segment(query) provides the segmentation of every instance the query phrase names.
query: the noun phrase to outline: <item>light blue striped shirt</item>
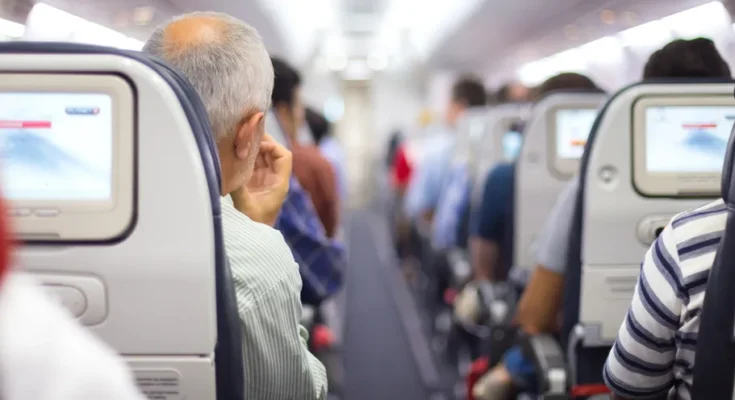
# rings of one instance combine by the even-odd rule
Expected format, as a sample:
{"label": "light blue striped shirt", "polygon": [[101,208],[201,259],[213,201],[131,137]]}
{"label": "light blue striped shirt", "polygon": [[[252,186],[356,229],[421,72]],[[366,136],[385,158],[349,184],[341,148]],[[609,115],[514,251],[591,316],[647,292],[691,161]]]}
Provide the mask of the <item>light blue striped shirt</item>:
{"label": "light blue striped shirt", "polygon": [[645,257],[631,307],[619,331],[617,340],[608,357],[603,374],[606,383],[613,392],[625,398],[647,398],[668,393],[669,398],[691,400],[692,372],[699,327],[699,318],[710,270],[725,227],[727,217],[726,208],[721,199],[697,209],[676,215],[653,244]]}
{"label": "light blue striped shirt", "polygon": [[450,133],[442,132],[429,139],[423,148],[425,154],[419,166],[414,171],[404,199],[404,210],[407,216],[413,220],[419,218],[423,212],[435,210],[438,204],[452,156],[456,138]]}
{"label": "light blue striped shirt", "polygon": [[266,225],[255,222],[235,209],[230,196],[221,199],[225,244],[235,286],[239,312],[243,325],[243,339],[245,374],[245,394],[248,400],[327,399],[327,381],[325,368],[307,349],[308,332],[300,323],[302,308],[300,297],[302,285],[298,267],[289,248],[280,232]]}

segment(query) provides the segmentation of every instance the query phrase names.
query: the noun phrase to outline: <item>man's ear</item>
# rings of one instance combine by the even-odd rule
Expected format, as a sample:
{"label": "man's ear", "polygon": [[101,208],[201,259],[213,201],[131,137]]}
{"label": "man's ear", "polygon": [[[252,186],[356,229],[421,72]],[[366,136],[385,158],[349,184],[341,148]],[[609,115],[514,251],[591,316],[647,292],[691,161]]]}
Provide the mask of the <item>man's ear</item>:
{"label": "man's ear", "polygon": [[254,145],[253,141],[258,132],[259,125],[264,119],[264,112],[257,112],[246,117],[236,134],[234,144],[236,157],[242,160],[247,159],[251,150],[250,146]]}

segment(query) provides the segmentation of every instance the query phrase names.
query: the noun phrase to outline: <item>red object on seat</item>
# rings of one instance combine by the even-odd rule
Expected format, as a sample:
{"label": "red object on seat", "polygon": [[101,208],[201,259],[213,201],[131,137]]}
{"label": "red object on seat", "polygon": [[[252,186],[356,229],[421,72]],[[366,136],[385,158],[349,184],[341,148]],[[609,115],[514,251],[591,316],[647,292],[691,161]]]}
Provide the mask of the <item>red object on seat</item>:
{"label": "red object on seat", "polygon": [[451,306],[454,302],[458,293],[458,291],[452,288],[449,288],[445,290],[443,298],[446,304]]}
{"label": "red object on seat", "polygon": [[312,331],[312,344],[315,351],[317,351],[331,347],[334,342],[334,336],[330,329],[325,325],[319,324],[314,327]]}
{"label": "red object on seat", "polygon": [[609,389],[606,385],[602,384],[587,384],[583,385],[577,385],[572,387],[570,391],[570,397],[573,399],[592,396],[602,394],[610,393]]}
{"label": "red object on seat", "polygon": [[397,151],[393,166],[392,167],[392,178],[394,187],[398,189],[407,186],[410,181],[413,169],[407,153],[406,145],[402,144]]}
{"label": "red object on seat", "polygon": [[472,394],[472,390],[477,381],[489,370],[489,359],[486,357],[482,357],[475,360],[471,365],[469,373],[466,378],[467,386],[467,400],[474,400],[474,396]]}

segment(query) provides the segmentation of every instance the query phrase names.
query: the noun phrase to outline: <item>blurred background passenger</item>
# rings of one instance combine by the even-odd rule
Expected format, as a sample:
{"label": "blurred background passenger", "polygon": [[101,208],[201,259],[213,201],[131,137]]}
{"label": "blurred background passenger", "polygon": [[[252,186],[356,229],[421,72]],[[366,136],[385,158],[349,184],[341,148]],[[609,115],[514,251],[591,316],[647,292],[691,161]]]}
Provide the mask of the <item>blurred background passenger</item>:
{"label": "blurred background passenger", "polygon": [[31,278],[19,272],[10,272],[12,260],[11,234],[4,201],[0,200],[0,383],[0,400],[145,400],[144,396],[140,393],[126,364],[117,353],[80,325],[62,304],[52,297]]}
{"label": "blurred background passenger", "polygon": [[343,149],[337,138],[334,136],[331,124],[323,115],[312,108],[306,106],[306,120],[310,131],[313,137],[314,144],[318,147],[322,154],[331,164],[336,176],[336,180],[340,202],[344,203],[347,198],[346,161]]}
{"label": "blurred background passenger", "polygon": [[293,172],[301,185],[309,194],[314,207],[323,225],[327,236],[331,238],[335,236],[338,226],[340,208],[337,187],[337,178],[333,167],[314,145],[300,144],[298,136],[305,122],[305,111],[301,98],[301,78],[298,72],[284,61],[277,58],[272,58],[275,75],[275,82],[272,97],[272,106],[282,131],[285,133],[289,148],[293,154]]}

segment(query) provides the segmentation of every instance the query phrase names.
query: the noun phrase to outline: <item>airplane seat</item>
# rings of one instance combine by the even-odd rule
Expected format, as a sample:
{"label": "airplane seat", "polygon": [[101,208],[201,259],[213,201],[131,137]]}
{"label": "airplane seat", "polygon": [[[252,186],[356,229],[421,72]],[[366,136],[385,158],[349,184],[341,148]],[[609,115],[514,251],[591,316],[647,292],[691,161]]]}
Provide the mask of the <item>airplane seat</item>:
{"label": "airplane seat", "polygon": [[692,398],[696,399],[729,400],[735,398],[734,388],[735,362],[735,329],[735,292],[732,284],[735,280],[735,271],[732,267],[732,261],[735,257],[735,247],[732,243],[735,239],[735,173],[735,127],[734,125],[729,142],[722,172],[721,195],[728,208],[727,222],[710,272],[701,313],[693,373]]}
{"label": "airplane seat", "polygon": [[[469,151],[468,171],[469,181],[469,202],[467,211],[463,217],[468,220],[472,218],[472,211],[479,206],[481,199],[484,182],[486,176],[492,166],[503,160],[504,156],[503,147],[503,138],[511,126],[520,124],[524,121],[530,110],[530,105],[523,103],[494,106],[484,111],[484,129],[478,131],[474,136]],[[466,247],[454,247],[449,253],[448,261],[451,271],[453,288],[460,288],[471,279],[471,270],[469,256]],[[464,221],[468,226],[470,221]]]}
{"label": "airplane seat", "polygon": [[[720,165],[711,145],[716,139],[716,134],[707,134],[707,130],[717,129],[717,121],[725,121],[735,110],[731,103],[732,84],[721,81],[678,81],[663,80],[636,83],[621,90],[610,98],[593,125],[580,166],[580,184],[571,231],[568,267],[565,277],[561,346],[552,351],[548,346],[556,346],[542,335],[528,338],[530,349],[544,347],[544,351],[529,351],[535,358],[544,353],[556,354],[564,349],[567,365],[565,374],[553,358],[554,369],[544,368],[544,362],[536,361],[542,383],[555,379],[569,382],[571,397],[586,397],[603,394],[602,368],[631,302],[643,257],[661,230],[676,213],[702,205],[718,195],[720,174],[718,166],[715,172],[708,172],[711,164]],[[696,150],[703,141],[709,143]]]}
{"label": "airplane seat", "polygon": [[481,201],[482,191],[487,175],[495,165],[501,162],[512,162],[505,153],[503,138],[513,126],[522,126],[524,122],[528,120],[533,109],[529,103],[513,103],[494,106],[489,109],[487,120],[487,128],[474,149],[475,154],[472,174],[473,180],[473,189],[472,202],[475,207]]}
{"label": "airplane seat", "polygon": [[514,207],[513,268],[532,271],[535,264],[532,246],[559,194],[569,180],[576,175],[586,140],[599,109],[607,98],[604,93],[564,91],[547,95],[535,105],[531,119],[526,129],[524,143],[516,163]]}
{"label": "airplane seat", "polygon": [[[13,42],[0,44],[0,73],[7,75],[0,85],[0,97],[7,95],[3,109],[19,104],[5,119],[47,119],[42,126],[15,121],[27,133],[35,134],[33,128],[57,128],[55,158],[60,148],[77,157],[64,156],[44,178],[45,190],[31,187],[12,175],[34,170],[12,168],[24,162],[16,147],[4,151],[5,192],[12,201],[14,222],[23,245],[18,251],[19,264],[58,298],[79,321],[117,350],[128,362],[142,391],[152,398],[245,399],[242,332],[231,274],[224,247],[220,203],[221,180],[218,156],[203,104],[184,76],[163,62],[141,53],[81,44]],[[67,172],[78,180],[85,176],[87,187],[71,192],[59,191],[70,183]],[[39,96],[30,108],[12,97],[20,95]],[[78,137],[63,137],[66,129]]]}

